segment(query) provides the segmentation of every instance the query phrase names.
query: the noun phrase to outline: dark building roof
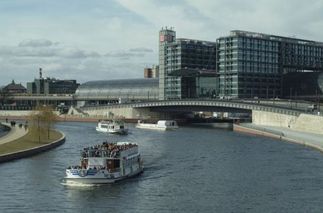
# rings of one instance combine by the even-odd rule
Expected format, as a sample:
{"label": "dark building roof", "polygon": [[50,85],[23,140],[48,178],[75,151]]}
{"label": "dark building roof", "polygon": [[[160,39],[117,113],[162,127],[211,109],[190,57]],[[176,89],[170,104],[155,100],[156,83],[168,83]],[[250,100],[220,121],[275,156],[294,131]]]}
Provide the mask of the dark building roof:
{"label": "dark building roof", "polygon": [[13,92],[26,92],[26,88],[20,84],[16,84],[13,80],[12,83],[11,83],[4,87],[3,88],[4,91]]}

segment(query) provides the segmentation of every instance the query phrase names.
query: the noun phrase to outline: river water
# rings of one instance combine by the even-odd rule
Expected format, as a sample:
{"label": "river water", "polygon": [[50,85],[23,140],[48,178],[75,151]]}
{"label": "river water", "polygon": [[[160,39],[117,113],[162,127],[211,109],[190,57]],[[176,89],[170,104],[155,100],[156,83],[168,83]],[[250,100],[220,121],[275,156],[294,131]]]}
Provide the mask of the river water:
{"label": "river water", "polygon": [[109,136],[109,140],[117,140],[137,142],[144,160],[145,170],[142,175],[112,185],[90,186],[67,186],[62,184],[66,166],[78,164],[80,151],[83,147],[100,143],[108,137],[104,134],[96,132],[94,123],[67,123],[57,123],[57,128],[63,131],[66,135],[66,143],[51,151],[29,158],[1,164],[0,186],[0,212],[156,212],[294,212],[323,212],[323,155],[317,151],[298,145],[286,143],[267,138],[245,135],[230,131],[204,128],[196,128],[184,127],[174,131],[163,132],[139,129],[130,126],[130,134],[126,136]]}
{"label": "river water", "polygon": [[7,134],[8,130],[5,129],[5,127],[0,125],[0,137],[1,137]]}

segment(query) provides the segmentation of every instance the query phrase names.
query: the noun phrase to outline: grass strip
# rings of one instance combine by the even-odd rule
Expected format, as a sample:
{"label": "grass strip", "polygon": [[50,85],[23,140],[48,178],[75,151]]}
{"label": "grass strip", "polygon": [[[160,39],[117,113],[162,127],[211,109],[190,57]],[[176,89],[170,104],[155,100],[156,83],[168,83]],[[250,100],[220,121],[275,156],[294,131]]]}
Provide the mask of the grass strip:
{"label": "grass strip", "polygon": [[31,133],[30,132],[28,133],[24,136],[14,141],[3,144],[0,145],[0,155],[11,153],[33,148],[47,144],[55,141],[61,138],[62,134],[59,132],[54,130],[50,130],[50,138],[46,137],[41,137],[41,139],[39,142],[39,137],[35,136]]}

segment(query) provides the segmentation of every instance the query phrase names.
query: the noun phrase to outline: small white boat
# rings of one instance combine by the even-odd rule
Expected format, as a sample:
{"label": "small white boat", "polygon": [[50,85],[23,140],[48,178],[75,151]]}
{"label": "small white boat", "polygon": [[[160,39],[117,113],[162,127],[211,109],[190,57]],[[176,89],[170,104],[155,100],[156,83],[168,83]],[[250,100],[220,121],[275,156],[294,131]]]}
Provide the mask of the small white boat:
{"label": "small white boat", "polygon": [[108,133],[115,134],[126,134],[128,133],[128,129],[126,128],[124,122],[122,121],[112,120],[101,120],[103,121],[99,121],[97,127],[96,126],[96,131]]}
{"label": "small white boat", "polygon": [[83,150],[81,153],[81,161],[80,165],[76,166],[71,166],[66,169],[66,175],[65,179],[66,183],[96,184],[111,183],[125,179],[139,174],[143,172],[143,168],[142,161],[140,154],[138,151],[138,145],[134,143],[125,142],[109,143],[103,143],[103,144],[85,148]]}
{"label": "small white boat", "polygon": [[173,130],[178,128],[177,122],[173,120],[160,120],[156,123],[158,124],[145,123],[140,120],[138,120],[138,122],[136,126],[138,128],[148,129],[161,130]]}

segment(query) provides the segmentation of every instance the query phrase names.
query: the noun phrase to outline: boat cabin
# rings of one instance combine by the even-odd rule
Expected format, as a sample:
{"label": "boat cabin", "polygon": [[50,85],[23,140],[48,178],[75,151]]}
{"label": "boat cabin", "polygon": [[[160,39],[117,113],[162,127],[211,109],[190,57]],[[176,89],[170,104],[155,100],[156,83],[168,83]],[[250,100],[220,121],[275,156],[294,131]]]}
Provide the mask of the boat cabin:
{"label": "boat cabin", "polygon": [[84,148],[81,153],[82,160],[81,161],[81,168],[86,169],[106,169],[110,171],[115,171],[120,168],[121,160],[127,160],[138,153],[138,145],[126,142],[120,142],[116,143],[103,143],[102,145],[98,145],[90,147]]}

